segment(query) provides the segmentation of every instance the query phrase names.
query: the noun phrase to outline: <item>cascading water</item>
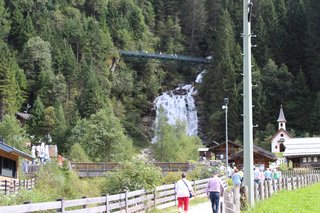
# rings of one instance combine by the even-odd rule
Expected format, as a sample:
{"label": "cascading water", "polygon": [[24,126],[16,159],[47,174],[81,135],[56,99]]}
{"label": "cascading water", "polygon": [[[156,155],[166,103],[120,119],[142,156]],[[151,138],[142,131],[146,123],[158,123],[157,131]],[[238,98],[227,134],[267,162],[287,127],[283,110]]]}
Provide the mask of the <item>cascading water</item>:
{"label": "cascading water", "polygon": [[[189,136],[198,135],[198,121],[197,110],[195,105],[195,101],[193,95],[197,95],[197,91],[194,87],[194,84],[189,84],[179,87],[174,90],[168,92],[164,92],[163,94],[159,96],[155,99],[154,104],[156,110],[155,131],[158,127],[159,122],[160,110],[162,107],[164,115],[167,117],[169,125],[175,125],[178,120],[185,123],[186,127],[186,132]],[[201,83],[203,75],[206,71],[202,71],[196,78],[195,83]],[[158,139],[156,135],[152,138],[152,143],[155,143]]]}

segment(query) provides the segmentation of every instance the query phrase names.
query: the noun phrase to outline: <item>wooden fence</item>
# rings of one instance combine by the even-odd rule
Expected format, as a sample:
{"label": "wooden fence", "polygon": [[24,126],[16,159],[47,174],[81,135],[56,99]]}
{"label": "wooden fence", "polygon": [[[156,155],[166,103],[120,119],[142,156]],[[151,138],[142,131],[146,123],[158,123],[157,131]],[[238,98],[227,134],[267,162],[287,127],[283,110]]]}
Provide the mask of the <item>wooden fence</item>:
{"label": "wooden fence", "polygon": [[266,180],[258,184],[254,184],[254,197],[256,201],[265,199],[271,197],[272,194],[278,191],[284,190],[293,190],[299,188],[300,188],[314,184],[320,182],[320,175],[318,174],[309,174],[311,175],[306,175],[293,177],[285,178],[281,178],[278,180]]}
{"label": "wooden fence", "polygon": [[320,174],[320,170],[310,169],[302,168],[298,168],[300,169],[289,170],[280,172],[282,173],[282,177],[285,178],[300,176],[304,175],[315,174]]}
{"label": "wooden fence", "polygon": [[[100,197],[90,198],[86,198],[71,200],[66,200],[60,199],[53,202],[31,203],[12,206],[0,206],[0,212],[10,212],[21,213],[42,211],[53,210],[57,212],[70,213],[96,212],[119,213],[127,213],[144,212],[148,209],[154,208],[163,209],[177,204],[177,200],[174,188],[174,184],[170,184],[168,185],[163,185],[156,188],[155,191],[149,192],[144,190],[140,190],[113,195],[108,195]],[[208,179],[202,179],[204,180],[192,181],[192,185],[194,190],[198,196],[205,196],[205,190]]]}
{"label": "wooden fence", "polygon": [[26,180],[0,180],[0,194],[1,192],[4,193],[6,195],[11,193],[15,193],[22,189],[26,189],[29,190],[33,188],[34,188],[35,184],[35,180],[33,177],[32,179]]}

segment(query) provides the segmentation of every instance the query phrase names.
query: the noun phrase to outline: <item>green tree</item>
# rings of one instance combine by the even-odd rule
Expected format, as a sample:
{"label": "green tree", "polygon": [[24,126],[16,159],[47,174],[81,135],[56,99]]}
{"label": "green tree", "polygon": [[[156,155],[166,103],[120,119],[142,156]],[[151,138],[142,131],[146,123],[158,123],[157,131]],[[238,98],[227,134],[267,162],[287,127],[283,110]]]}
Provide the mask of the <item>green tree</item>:
{"label": "green tree", "polygon": [[199,138],[194,136],[188,136],[186,133],[186,125],[178,121],[176,125],[173,126],[167,123],[167,119],[163,113],[160,113],[160,116],[155,134],[156,140],[153,146],[154,151],[155,155],[155,159],[162,162],[185,162],[189,160],[197,160],[198,155],[197,154],[197,149],[201,146],[201,142]]}
{"label": "green tree", "polygon": [[124,130],[119,120],[114,115],[111,108],[105,108],[107,109],[102,109],[95,114],[92,115],[87,121],[79,122],[75,128],[72,131],[73,134],[69,137],[68,141],[72,143],[79,141],[92,161],[118,161],[131,159],[133,152],[132,141],[124,134]]}
{"label": "green tree", "polygon": [[30,117],[27,122],[28,126],[28,133],[32,136],[34,136],[34,142],[38,141],[40,138],[41,140],[45,133],[43,125],[44,117],[44,107],[42,102],[40,98],[38,97],[37,97],[31,108],[30,113]]}
{"label": "green tree", "polygon": [[76,143],[72,145],[70,150],[68,156],[70,160],[70,161],[75,162],[90,162],[90,160],[88,156],[83,148],[79,143]]}
{"label": "green tree", "polygon": [[213,140],[223,140],[224,124],[224,113],[221,109],[225,96],[229,98],[228,121],[229,119],[230,139],[233,140],[240,135],[241,128],[240,95],[241,84],[240,73],[241,55],[240,48],[235,41],[235,38],[232,21],[228,11],[224,10],[219,18],[217,30],[217,37],[214,44],[217,54],[215,54],[215,61],[212,68],[208,69],[204,77],[204,80],[201,86],[200,91],[206,101],[204,104],[205,111],[205,115],[207,118],[205,126],[207,127],[205,131],[207,132],[210,139]]}
{"label": "green tree", "polygon": [[9,19],[9,14],[6,9],[4,0],[0,0],[0,30],[1,28],[0,37],[1,41],[5,39],[7,36],[10,30],[10,25],[11,23]]}
{"label": "green tree", "polygon": [[121,163],[116,170],[112,172],[108,172],[106,175],[106,180],[105,189],[107,193],[114,194],[121,193],[126,190],[132,191],[137,190],[143,189],[148,190],[154,190],[156,186],[160,183],[161,178],[161,174],[160,170],[151,164],[140,161],[135,160],[130,162],[129,161]]}
{"label": "green tree", "polygon": [[0,120],[6,113],[12,114],[16,113],[21,107],[25,99],[24,93],[26,89],[26,80],[25,76],[22,71],[18,66],[14,58],[5,44],[0,43]]}
{"label": "green tree", "polygon": [[18,149],[22,151],[28,152],[27,145],[27,144],[30,140],[25,130],[20,125],[15,117],[16,116],[11,115],[7,114],[9,115],[5,115],[0,123],[0,137],[3,139],[5,143]]}

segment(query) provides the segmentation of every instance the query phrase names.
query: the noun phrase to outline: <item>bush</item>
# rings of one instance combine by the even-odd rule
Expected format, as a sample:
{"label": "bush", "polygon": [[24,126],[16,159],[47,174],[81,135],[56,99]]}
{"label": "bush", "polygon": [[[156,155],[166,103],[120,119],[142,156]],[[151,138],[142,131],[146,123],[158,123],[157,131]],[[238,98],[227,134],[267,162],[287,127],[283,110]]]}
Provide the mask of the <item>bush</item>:
{"label": "bush", "polygon": [[160,183],[162,185],[171,184],[177,182],[181,177],[181,172],[169,172],[168,174],[163,177]]}
{"label": "bush", "polygon": [[104,188],[107,192],[105,193],[114,194],[120,193],[126,190],[132,191],[141,189],[150,190],[155,189],[155,187],[159,185],[161,178],[161,173],[159,169],[152,164],[148,164],[141,161],[136,160],[132,162],[125,162],[121,163],[116,170],[106,173],[106,180]]}
{"label": "bush", "polygon": [[76,144],[73,144],[70,150],[69,157],[72,162],[90,162],[89,156],[85,153],[85,151],[79,143],[74,143]]}

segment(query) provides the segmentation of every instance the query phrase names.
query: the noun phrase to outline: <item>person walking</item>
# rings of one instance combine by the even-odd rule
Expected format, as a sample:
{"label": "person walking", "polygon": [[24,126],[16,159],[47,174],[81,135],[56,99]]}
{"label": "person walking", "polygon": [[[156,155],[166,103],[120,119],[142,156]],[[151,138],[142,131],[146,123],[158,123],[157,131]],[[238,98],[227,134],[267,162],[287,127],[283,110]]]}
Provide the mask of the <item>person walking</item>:
{"label": "person walking", "polygon": [[241,183],[241,180],[242,178],[240,174],[238,169],[236,167],[234,170],[234,173],[232,177],[232,181],[234,186],[239,187],[240,187]]}
{"label": "person walking", "polygon": [[186,176],[183,172],[181,176],[182,178],[176,183],[175,188],[175,192],[178,199],[178,209],[179,213],[183,213],[183,209],[184,211],[184,213],[187,213],[189,208],[189,199],[191,196],[189,195],[195,196],[191,183],[186,178]]}
{"label": "person walking", "polygon": [[224,190],[224,186],[222,181],[218,176],[219,172],[215,172],[211,178],[209,180],[207,184],[206,191],[206,193],[211,202],[212,208],[213,213],[218,213],[219,211],[219,204],[220,196],[223,196]]}

